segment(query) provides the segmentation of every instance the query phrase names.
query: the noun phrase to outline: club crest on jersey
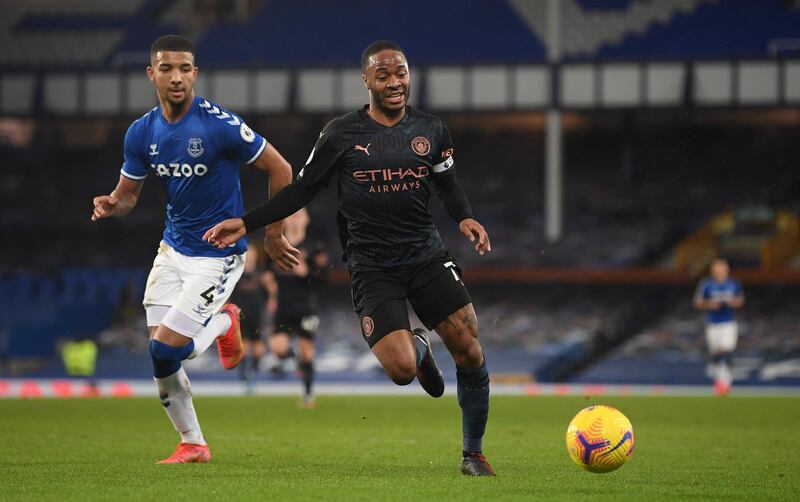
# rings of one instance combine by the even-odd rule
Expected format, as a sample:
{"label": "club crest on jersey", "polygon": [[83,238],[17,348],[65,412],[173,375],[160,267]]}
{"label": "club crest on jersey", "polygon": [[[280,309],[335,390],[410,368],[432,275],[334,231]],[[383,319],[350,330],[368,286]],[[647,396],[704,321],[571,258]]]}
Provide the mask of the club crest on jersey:
{"label": "club crest on jersey", "polygon": [[430,151],[430,144],[426,137],[421,136],[417,136],[412,140],[411,144],[412,148],[418,155],[423,156],[427,155]]}
{"label": "club crest on jersey", "polygon": [[255,135],[253,131],[243,122],[240,127],[240,135],[243,140],[248,143],[252,143],[255,139]]}
{"label": "club crest on jersey", "polygon": [[196,158],[200,156],[204,153],[204,149],[202,145],[202,138],[189,138],[189,145],[187,151],[192,158]]}
{"label": "club crest on jersey", "polygon": [[154,155],[158,155],[158,145],[156,144],[150,144],[149,146],[150,148],[149,155],[154,156]]}

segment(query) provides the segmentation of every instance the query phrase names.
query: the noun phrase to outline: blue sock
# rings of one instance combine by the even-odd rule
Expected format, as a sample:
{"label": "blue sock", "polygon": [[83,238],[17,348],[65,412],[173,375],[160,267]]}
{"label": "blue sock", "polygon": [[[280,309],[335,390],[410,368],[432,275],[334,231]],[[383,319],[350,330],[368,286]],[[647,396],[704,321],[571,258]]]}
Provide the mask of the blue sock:
{"label": "blue sock", "polygon": [[482,440],[488,418],[489,404],[489,376],[485,362],[478,368],[468,369],[456,367],[458,401],[462,411],[463,449],[465,453],[482,451]]}
{"label": "blue sock", "polygon": [[152,338],[149,343],[149,350],[153,366],[153,373],[156,378],[165,378],[173,374],[179,370],[181,366],[181,361],[185,359],[191,354],[194,349],[194,344],[193,340],[183,347],[172,347]]}
{"label": "blue sock", "polygon": [[429,350],[428,346],[420,340],[415,337],[413,339],[415,348],[416,358],[416,367],[419,368],[422,361],[428,354]]}

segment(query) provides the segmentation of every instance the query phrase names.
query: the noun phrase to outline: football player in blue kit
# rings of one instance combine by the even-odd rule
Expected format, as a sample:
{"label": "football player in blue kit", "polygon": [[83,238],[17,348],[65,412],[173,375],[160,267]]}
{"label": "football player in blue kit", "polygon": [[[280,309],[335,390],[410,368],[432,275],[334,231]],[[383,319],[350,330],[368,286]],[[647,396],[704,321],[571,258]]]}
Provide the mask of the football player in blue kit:
{"label": "football player in blue kit", "polygon": [[[243,350],[240,331],[240,312],[237,306],[226,302],[243,272],[247,241],[241,240],[231,247],[218,249],[202,239],[203,233],[217,221],[242,215],[243,203],[239,175],[240,163],[250,164],[268,173],[272,194],[291,183],[291,166],[271,144],[248,127],[240,117],[195,94],[193,88],[198,72],[191,43],[179,35],[164,35],[152,44],[147,76],[156,88],[159,105],[132,123],[124,139],[124,161],[117,186],[110,194],[95,197],[92,220],[126,216],[137,203],[145,179],[150,175],[158,177],[167,194],[166,225],[148,280],[143,300],[150,337],[149,348],[157,389],[164,408],[181,439],[175,453],[158,463],[204,463],[210,460],[211,454],[200,428],[193,404],[190,383],[180,361],[199,355],[216,341],[223,366],[230,370],[240,362]],[[296,265],[298,252],[283,236],[283,220],[268,228],[266,250],[277,265],[289,269]]]}
{"label": "football player in blue kit", "polygon": [[730,277],[729,264],[725,259],[715,259],[712,263],[710,269],[711,275],[699,282],[693,301],[695,308],[706,311],[706,340],[711,362],[711,373],[714,380],[714,388],[717,395],[727,395],[734,380],[730,368],[730,358],[736,347],[738,335],[738,329],[735,311],[744,305],[744,294],[741,284],[736,280]]}

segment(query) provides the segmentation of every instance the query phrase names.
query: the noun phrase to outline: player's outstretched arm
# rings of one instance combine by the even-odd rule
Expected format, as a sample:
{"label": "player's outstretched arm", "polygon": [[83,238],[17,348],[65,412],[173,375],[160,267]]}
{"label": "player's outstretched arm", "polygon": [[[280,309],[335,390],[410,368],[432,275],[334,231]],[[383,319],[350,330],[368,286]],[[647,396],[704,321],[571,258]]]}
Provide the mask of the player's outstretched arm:
{"label": "player's outstretched arm", "polygon": [[[283,219],[282,219],[268,225],[264,243],[265,249],[270,257],[280,269],[287,271],[299,265],[298,255],[299,251],[290,244],[283,234]],[[264,151],[254,163],[257,168],[265,171],[269,174],[270,198],[292,182],[292,167],[272,145],[268,144]]]}
{"label": "player's outstretched arm", "polygon": [[282,219],[294,213],[307,204],[313,198],[300,183],[294,182],[281,190],[272,198],[249,211],[241,218],[228,219],[214,226],[204,234],[203,239],[215,246],[222,249],[236,242],[246,234]]}
{"label": "player's outstretched arm", "polygon": [[144,182],[132,180],[122,175],[121,174],[118,184],[111,194],[94,197],[93,201],[94,207],[91,218],[93,222],[103,218],[112,217],[124,217],[136,206]]}

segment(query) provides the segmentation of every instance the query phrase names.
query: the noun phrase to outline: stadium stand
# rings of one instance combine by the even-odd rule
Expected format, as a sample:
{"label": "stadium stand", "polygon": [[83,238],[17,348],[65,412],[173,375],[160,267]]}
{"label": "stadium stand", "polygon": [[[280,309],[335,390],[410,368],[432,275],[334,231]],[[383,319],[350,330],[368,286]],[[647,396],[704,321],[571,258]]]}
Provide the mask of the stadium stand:
{"label": "stadium stand", "polygon": [[[515,65],[543,65],[547,57],[543,2],[482,0],[475,2],[409,0],[403,8],[371,2],[372,16],[396,19],[396,24],[360,21],[358,38],[347,23],[330,23],[331,18],[361,20],[367,1],[319,2],[314,17],[296,2],[246,1],[249,17],[229,16],[231,2],[208,0],[7,0],[0,24],[0,87],[16,89],[5,77],[16,72],[31,74],[31,116],[24,116],[30,138],[10,147],[11,124],[0,127],[0,154],[9,166],[0,179],[0,226],[20,244],[0,248],[0,292],[13,300],[0,328],[0,358],[19,357],[47,361],[62,337],[89,333],[101,342],[98,376],[149,376],[138,297],[163,224],[163,195],[151,179],[132,217],[94,225],[89,222],[90,194],[104,193],[117,179],[125,127],[145,108],[130,104],[131,74],[139,78],[152,38],[168,31],[189,33],[211,78],[199,80],[210,89],[223,86],[226,71],[284,70],[291,82],[280,110],[248,109],[253,89],[240,106],[252,127],[264,133],[298,169],[312,142],[339,104],[318,113],[280,115],[297,111],[298,73],[307,68],[327,68],[333,73],[352,67],[366,40],[392,37],[404,45],[414,65],[428,66],[418,81],[423,97],[436,79],[436,66],[460,71],[465,96],[475,82],[473,64],[503,67],[504,89],[512,89]],[[678,95],[667,110],[616,108],[579,112],[565,116],[565,238],[553,244],[543,238],[544,144],[542,117],[507,100],[504,110],[511,126],[498,125],[497,115],[481,114],[470,100],[443,114],[456,142],[459,176],[478,216],[492,234],[493,253],[480,259],[434,201],[434,211],[445,241],[468,271],[474,267],[616,270],[642,266],[689,269],[680,258],[680,245],[723,211],[741,216],[734,232],[715,236],[713,249],[729,256],[735,267],[765,265],[762,255],[747,245],[771,239],[773,232],[758,224],[760,214],[798,214],[796,159],[800,157],[796,113],[766,108],[791,102],[798,66],[785,57],[797,56],[800,14],[795,2],[742,0],[563,0],[564,65],[597,67],[589,91],[603,84],[601,66],[626,62],[637,68],[636,82],[650,77],[644,66],[669,59],[688,76],[678,80]],[[497,287],[472,282],[488,356],[499,374],[556,382],[589,365],[607,348],[612,354],[572,379],[582,381],[704,383],[700,317],[688,307],[685,285],[540,284]],[[793,287],[770,289],[754,289],[742,320],[744,361],[760,361],[745,381],[760,382],[773,363],[797,357],[792,313],[797,311],[797,293]],[[715,109],[698,111],[687,97],[701,72],[687,71],[713,57],[726,62],[731,90],[738,85],[744,57],[768,61],[775,89],[756,116]],[[320,371],[375,376],[349,304],[347,289],[338,283],[325,292]],[[98,118],[85,110],[87,70],[108,70],[121,89],[115,105]],[[37,103],[47,100],[47,76],[75,71],[75,112],[61,116]],[[330,209],[335,195],[331,189],[312,204],[312,233],[326,239],[334,257],[339,249]],[[241,177],[247,207],[263,199],[267,179],[245,167]],[[778,261],[800,267],[795,235]],[[59,375],[57,365],[37,365],[39,375]],[[211,363],[205,372],[210,379],[223,376]],[[203,16],[185,16],[202,3]],[[722,104],[735,107],[743,103],[734,96]],[[18,99],[3,89],[2,103]],[[626,364],[631,376],[613,373]],[[420,26],[412,33],[401,26]]]}
{"label": "stadium stand", "polygon": [[[165,32],[191,32],[207,67],[241,67],[254,64],[271,67],[351,65],[367,39],[392,38],[404,44],[415,65],[540,62],[546,61],[546,2],[477,0],[466,10],[460,0],[433,2],[409,0],[401,12],[391,6],[355,0],[316,3],[314,17],[290,2],[249,2],[246,20],[225,15],[237,9],[229,2],[202,0],[119,0],[115,2],[67,0],[6,0],[0,27],[0,66],[35,69],[44,64],[59,68],[139,65],[146,60],[146,48],[154,37]],[[657,1],[565,0],[561,2],[563,30],[562,52],[567,60],[695,59],[737,57],[764,57],[796,55],[800,47],[800,8],[780,0],[661,0]],[[328,22],[331,18],[362,20],[368,3],[371,18],[394,19],[394,23],[359,23],[360,37],[353,37],[349,24]],[[419,24],[413,36],[402,26]],[[480,25],[483,36],[474,37],[474,29]],[[319,44],[317,40],[336,40],[337,44]],[[423,20],[437,20],[436,29]]]}

